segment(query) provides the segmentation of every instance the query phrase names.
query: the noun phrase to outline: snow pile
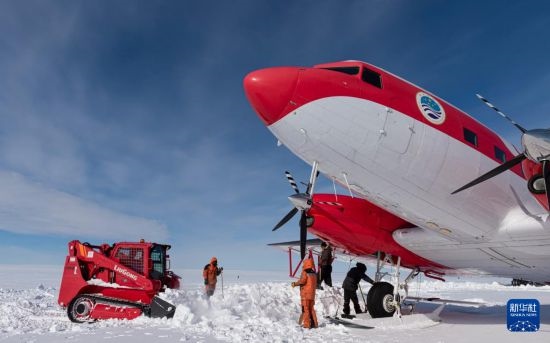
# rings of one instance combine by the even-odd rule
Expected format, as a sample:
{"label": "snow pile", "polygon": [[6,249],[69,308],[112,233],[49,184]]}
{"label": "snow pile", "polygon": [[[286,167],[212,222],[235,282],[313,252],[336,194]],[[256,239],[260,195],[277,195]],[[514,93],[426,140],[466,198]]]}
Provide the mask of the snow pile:
{"label": "snow pile", "polygon": [[[230,285],[225,287],[223,294],[219,288],[209,302],[204,296],[201,289],[197,289],[183,292],[170,290],[161,296],[177,306],[176,313],[172,320],[167,321],[160,319],[154,320],[142,317],[137,320],[143,323],[159,322],[192,334],[213,336],[220,340],[257,342],[264,341],[280,342],[289,340],[289,336],[296,340],[306,339],[316,341],[326,341],[326,334],[321,330],[304,330],[297,325],[297,320],[301,312],[299,292],[298,288],[292,289],[288,283],[256,283],[244,285]],[[324,317],[335,314],[340,295],[327,291],[318,291],[318,299],[315,306],[321,327],[326,327],[327,323]],[[335,331],[331,332],[331,337],[345,340],[345,329],[341,327],[335,330],[342,332],[342,337],[335,336]]]}
{"label": "snow pile", "polygon": [[85,282],[89,285],[91,285],[100,286],[114,288],[131,288],[131,287],[120,285],[116,283],[109,283],[104,281],[100,279],[91,279]]}
{"label": "snow pile", "polygon": [[0,334],[7,334],[41,333],[62,330],[80,330],[80,328],[74,327],[66,318],[66,313],[57,305],[57,291],[52,288],[47,288],[41,285],[35,289],[27,290],[14,290],[10,289],[6,290],[0,289]]}
{"label": "snow pile", "polygon": [[[485,301],[490,305],[481,309],[457,305],[448,305],[441,314],[442,323],[437,325],[423,321],[411,321],[407,317],[400,323],[398,318],[365,319],[365,324],[377,327],[373,330],[352,328],[330,322],[325,316],[334,316],[338,309],[341,313],[342,292],[337,288],[318,291],[316,305],[320,328],[313,330],[303,329],[296,324],[301,311],[298,288],[291,288],[290,281],[261,282],[257,279],[280,280],[277,274],[270,278],[240,273],[240,277],[227,275],[223,295],[220,283],[214,296],[209,300],[203,296],[203,286],[196,283],[184,283],[183,290],[169,290],[159,296],[178,307],[173,319],[155,319],[142,316],[132,321],[120,320],[109,320],[86,324],[74,324],[67,319],[66,311],[57,305],[57,289],[49,286],[58,282],[45,282],[46,286],[30,287],[0,288],[0,342],[51,342],[68,341],[88,343],[109,340],[124,343],[157,340],[164,338],[163,342],[219,342],[350,342],[365,341],[382,342],[399,341],[405,337],[409,340],[430,342],[455,341],[459,337],[464,341],[516,341],[518,336],[511,336],[506,327],[506,301],[511,298],[535,298],[541,302],[541,330],[534,335],[521,337],[523,342],[550,341],[550,329],[545,319],[550,308],[550,286],[540,287],[529,286],[511,287],[496,283],[454,282],[440,282],[428,280],[410,284],[410,296],[437,297],[458,300]],[[418,304],[415,312],[428,314],[437,308],[438,304]],[[18,281],[32,283],[33,273],[24,273],[24,278]],[[368,292],[368,285],[362,285],[364,293]]]}
{"label": "snow pile", "polygon": [[321,330],[305,330],[298,326],[297,322],[301,309],[299,305],[299,289],[290,287],[289,283],[256,283],[244,285],[236,284],[225,286],[224,293],[219,287],[214,296],[209,300],[204,297],[202,287],[186,290],[169,290],[160,297],[178,306],[173,319],[155,319],[142,316],[133,321],[117,320],[109,320],[88,324],[74,324],[67,319],[66,311],[57,305],[57,289],[41,287],[26,290],[0,289],[0,337],[17,335],[54,333],[61,334],[89,334],[100,328],[164,328],[179,333],[182,339],[198,339],[202,337],[213,337],[218,340],[229,341],[246,341],[257,342],[261,341],[282,342],[306,340],[316,342],[327,342],[327,325],[330,325],[330,338],[340,341],[352,341],[344,327],[326,323],[324,316],[335,313],[340,295],[335,296],[331,291],[319,291],[316,308],[321,326]]}

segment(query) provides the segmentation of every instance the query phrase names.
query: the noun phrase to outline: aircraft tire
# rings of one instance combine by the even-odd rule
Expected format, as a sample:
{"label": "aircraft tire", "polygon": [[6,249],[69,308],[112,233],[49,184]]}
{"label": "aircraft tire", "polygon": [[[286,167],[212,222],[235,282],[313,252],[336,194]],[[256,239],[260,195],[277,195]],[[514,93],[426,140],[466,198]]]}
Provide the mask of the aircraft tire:
{"label": "aircraft tire", "polygon": [[367,303],[368,311],[372,318],[391,317],[394,313],[396,309],[390,302],[393,301],[393,291],[394,287],[390,284],[386,282],[376,282],[370,289],[367,295]]}

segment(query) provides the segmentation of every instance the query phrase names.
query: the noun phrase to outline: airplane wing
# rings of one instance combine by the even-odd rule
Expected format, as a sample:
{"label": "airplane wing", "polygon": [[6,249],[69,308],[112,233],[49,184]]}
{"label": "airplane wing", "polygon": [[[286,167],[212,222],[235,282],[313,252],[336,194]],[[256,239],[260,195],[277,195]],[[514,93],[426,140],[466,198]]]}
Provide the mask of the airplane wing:
{"label": "airplane wing", "polygon": [[[313,206],[308,212],[308,216],[313,218],[313,224],[307,228],[309,232],[321,238],[310,239],[306,241],[306,250],[311,251],[312,255],[320,255],[321,251],[320,245],[324,241],[330,243],[334,250],[333,255],[336,261],[348,262],[353,261],[376,265],[379,251],[381,252],[381,260],[388,256],[396,264],[396,256],[401,256],[401,267],[412,269],[416,268],[422,272],[428,277],[443,281],[445,275],[488,275],[488,273],[473,268],[467,269],[456,269],[443,266],[416,255],[399,245],[395,240],[393,236],[394,231],[406,228],[414,228],[413,225],[393,215],[363,199],[339,195],[338,200],[339,206],[326,205],[331,201],[335,201],[333,194],[314,194],[313,199]],[[289,258],[292,265],[292,253],[300,254],[300,240],[269,244],[268,245],[289,253]]]}

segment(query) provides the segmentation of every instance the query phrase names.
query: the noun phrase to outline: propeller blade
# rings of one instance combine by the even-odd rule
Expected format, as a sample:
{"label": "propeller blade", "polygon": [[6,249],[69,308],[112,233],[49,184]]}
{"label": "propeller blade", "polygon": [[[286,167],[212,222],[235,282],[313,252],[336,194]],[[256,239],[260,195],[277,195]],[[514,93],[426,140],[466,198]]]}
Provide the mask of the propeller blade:
{"label": "propeller blade", "polygon": [[486,104],[486,105],[494,110],[501,115],[501,116],[509,121],[517,128],[523,133],[525,133],[527,130],[515,122],[513,119],[502,112],[492,104],[489,101],[479,94],[476,94],[477,97]]}
{"label": "propeller blade", "polygon": [[521,154],[516,156],[512,159],[502,164],[490,171],[474,180],[458,189],[452,192],[451,194],[455,194],[478,184],[487,180],[509,169],[522,162],[526,158],[525,154]]}
{"label": "propeller blade", "polygon": [[285,174],[288,181],[293,189],[295,190],[296,194],[298,194],[300,193],[296,183],[293,177],[290,173],[291,172],[285,171]]}
{"label": "propeller blade", "polygon": [[288,212],[285,216],[272,230],[273,231],[277,230],[278,229],[289,221],[298,211],[298,209],[296,208],[294,208]]}
{"label": "propeller blade", "polygon": [[550,188],[549,190],[550,182],[550,171],[548,167],[550,167],[550,164],[548,160],[544,160],[542,165],[543,173],[543,177],[545,181],[545,185],[546,195],[549,206],[550,206]]}
{"label": "propeller blade", "polygon": [[301,259],[303,260],[305,256],[306,252],[307,229],[306,220],[306,216],[305,211],[302,211],[302,212],[299,223],[300,229],[300,249]]}

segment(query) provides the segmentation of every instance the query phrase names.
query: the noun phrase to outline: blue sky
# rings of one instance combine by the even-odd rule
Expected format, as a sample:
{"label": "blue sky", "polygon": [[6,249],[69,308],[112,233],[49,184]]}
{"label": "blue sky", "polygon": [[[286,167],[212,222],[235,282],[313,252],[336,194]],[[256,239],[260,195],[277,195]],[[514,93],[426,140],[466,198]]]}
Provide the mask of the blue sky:
{"label": "blue sky", "polygon": [[[368,61],[423,87],[463,109],[518,146],[520,137],[516,129],[486,108],[474,95],[480,92],[526,128],[550,127],[550,5],[544,1],[234,1],[24,1],[0,1],[0,248],[3,253],[2,263],[63,264],[67,242],[73,239],[100,243],[144,238],[173,244],[172,265],[178,268],[200,268],[215,254],[227,269],[287,269],[286,255],[265,246],[270,242],[298,239],[297,223],[291,223],[274,234],[270,229],[291,208],[286,198],[292,192],[282,173],[287,169],[303,182],[309,177],[309,167],[277,143],[248,105],[242,87],[242,78],[253,69],[281,65],[306,65],[349,59]],[[331,191],[331,185],[325,180],[317,191]]]}

